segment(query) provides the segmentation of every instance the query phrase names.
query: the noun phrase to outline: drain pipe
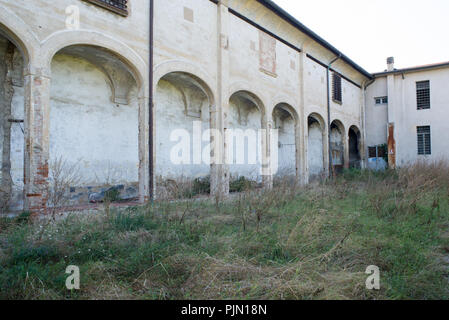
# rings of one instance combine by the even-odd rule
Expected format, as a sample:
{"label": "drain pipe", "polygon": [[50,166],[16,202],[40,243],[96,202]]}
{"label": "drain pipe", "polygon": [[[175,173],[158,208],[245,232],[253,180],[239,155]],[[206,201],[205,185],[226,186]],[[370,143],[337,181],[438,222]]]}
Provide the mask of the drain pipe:
{"label": "drain pipe", "polygon": [[332,161],[331,142],[331,125],[330,120],[331,122],[330,106],[331,102],[330,89],[330,70],[333,63],[340,59],[342,55],[340,54],[330,62],[327,67],[327,105],[328,125],[328,159],[329,165],[328,163],[329,171],[329,175],[332,175]]}
{"label": "drain pipe", "polygon": [[149,21],[149,193],[150,201],[153,202],[154,200],[154,163],[153,159],[154,155],[153,146],[153,108],[154,104],[153,89],[154,85],[153,80],[153,71],[154,37],[154,0],[149,0],[149,16],[150,14]]}

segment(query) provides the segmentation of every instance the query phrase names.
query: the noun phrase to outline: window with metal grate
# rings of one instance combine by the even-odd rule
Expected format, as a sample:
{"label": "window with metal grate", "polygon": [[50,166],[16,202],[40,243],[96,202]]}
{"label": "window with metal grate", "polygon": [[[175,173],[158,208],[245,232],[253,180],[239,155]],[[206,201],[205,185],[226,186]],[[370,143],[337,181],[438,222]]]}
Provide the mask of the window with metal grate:
{"label": "window with metal grate", "polygon": [[376,97],[375,100],[375,104],[377,105],[381,105],[388,104],[388,97],[384,96],[386,97]]}
{"label": "window with metal grate", "polygon": [[123,16],[127,16],[128,14],[128,0],[83,0],[94,4],[95,4],[109,10],[119,14]]}
{"label": "window with metal grate", "polygon": [[333,73],[333,77],[332,81],[333,85],[333,96],[332,96],[334,101],[341,104],[342,102],[342,81],[341,76],[335,73]]}
{"label": "window with metal grate", "polygon": [[431,130],[430,126],[421,126],[417,127],[417,135],[418,151],[418,155],[431,155]]}
{"label": "window with metal grate", "polygon": [[417,97],[417,109],[420,110],[426,109],[430,109],[430,81],[422,81],[416,83]]}

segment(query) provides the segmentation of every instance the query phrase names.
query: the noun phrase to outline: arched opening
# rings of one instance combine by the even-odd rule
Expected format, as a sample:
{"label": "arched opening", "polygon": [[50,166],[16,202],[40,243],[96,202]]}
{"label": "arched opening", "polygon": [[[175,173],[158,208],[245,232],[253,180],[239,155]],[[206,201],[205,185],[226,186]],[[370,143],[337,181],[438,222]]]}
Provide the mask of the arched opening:
{"label": "arched opening", "polygon": [[308,118],[308,150],[307,154],[309,173],[309,177],[311,180],[315,178],[319,178],[325,173],[324,148],[325,135],[324,126],[324,120],[320,115],[316,114],[311,114]]}
{"label": "arched opening", "polygon": [[360,155],[361,145],[360,147],[361,139],[360,132],[358,128],[354,126],[352,126],[349,130],[348,136],[349,156],[349,167],[352,168],[361,168],[361,153]]}
{"label": "arched opening", "polygon": [[25,108],[24,67],[28,58],[20,46],[16,45],[17,41],[0,25],[0,161],[1,165],[0,178],[0,213],[22,211],[24,204],[24,129]]}
{"label": "arched opening", "polygon": [[[101,47],[82,45],[72,45],[59,50],[53,57],[51,63],[50,138],[49,185],[50,189],[49,206],[61,206],[100,202],[108,199],[112,201],[133,201],[139,198],[139,104],[138,93],[140,89],[132,68],[114,53]],[[61,204],[57,196],[60,187],[69,188],[67,196]]]}
{"label": "arched opening", "polygon": [[210,129],[214,127],[211,121],[211,107],[214,103],[213,95],[209,86],[200,78],[186,72],[171,72],[162,77],[157,85],[155,104],[155,160],[156,191],[159,198],[168,197],[182,197],[183,193],[193,191],[193,195],[210,193],[211,157],[211,133]]}
{"label": "arched opening", "polygon": [[291,177],[295,177],[297,173],[297,148],[296,144],[297,130],[297,119],[298,119],[296,111],[288,104],[281,103],[276,106],[273,111],[273,115],[274,129],[278,129],[278,170],[274,177],[280,178]]}
{"label": "arched opening", "polygon": [[231,186],[229,191],[235,191],[232,184],[242,178],[258,183],[262,183],[263,146],[262,129],[264,129],[264,109],[263,104],[259,98],[254,94],[247,91],[239,91],[230,96],[229,106],[228,125],[226,133],[227,161],[229,165],[230,181]]}
{"label": "arched opening", "polygon": [[345,149],[344,151],[345,146],[344,135],[345,130],[342,122],[338,120],[334,120],[331,124],[330,140],[331,146],[330,144],[332,167],[332,174],[334,175],[342,172],[344,165],[344,157]]}

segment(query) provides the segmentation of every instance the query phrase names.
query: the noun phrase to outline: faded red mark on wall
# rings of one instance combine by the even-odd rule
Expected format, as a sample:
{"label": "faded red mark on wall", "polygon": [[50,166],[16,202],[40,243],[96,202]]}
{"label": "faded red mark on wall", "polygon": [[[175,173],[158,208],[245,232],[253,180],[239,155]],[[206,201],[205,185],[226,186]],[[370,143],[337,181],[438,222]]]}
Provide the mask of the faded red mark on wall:
{"label": "faded red mark on wall", "polygon": [[260,69],[268,72],[272,74],[276,74],[276,39],[275,39],[269,35],[262,31],[259,31],[259,38],[260,48],[259,52],[260,58]]}
{"label": "faded red mark on wall", "polygon": [[388,164],[391,169],[395,169],[396,167],[396,149],[394,133],[394,124],[390,122],[388,129]]}

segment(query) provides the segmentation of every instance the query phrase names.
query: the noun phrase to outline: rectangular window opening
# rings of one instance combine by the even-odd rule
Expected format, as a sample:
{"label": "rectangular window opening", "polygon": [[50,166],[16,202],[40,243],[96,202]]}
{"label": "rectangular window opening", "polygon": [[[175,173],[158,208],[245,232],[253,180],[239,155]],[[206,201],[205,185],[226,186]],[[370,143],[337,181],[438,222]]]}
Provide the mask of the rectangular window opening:
{"label": "rectangular window opening", "polygon": [[342,81],[341,76],[336,73],[333,73],[333,77],[332,82],[333,84],[332,97],[334,101],[341,104],[342,102]]}
{"label": "rectangular window opening", "polygon": [[375,100],[375,104],[377,105],[381,105],[388,104],[388,97],[376,97]]}
{"label": "rectangular window opening", "polygon": [[418,155],[431,155],[431,131],[430,126],[418,126],[417,129],[417,137],[418,151]]}
{"label": "rectangular window opening", "polygon": [[419,110],[430,109],[430,81],[422,81],[416,83],[417,97],[417,109]]}
{"label": "rectangular window opening", "polygon": [[128,0],[84,0],[84,1],[95,4],[99,6],[119,14],[123,16],[128,16]]}

